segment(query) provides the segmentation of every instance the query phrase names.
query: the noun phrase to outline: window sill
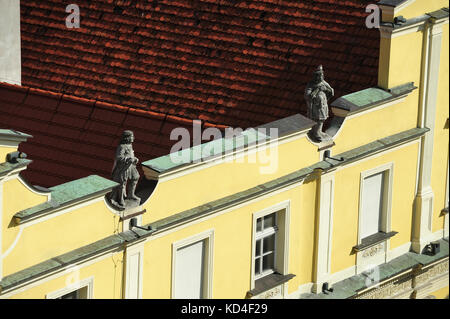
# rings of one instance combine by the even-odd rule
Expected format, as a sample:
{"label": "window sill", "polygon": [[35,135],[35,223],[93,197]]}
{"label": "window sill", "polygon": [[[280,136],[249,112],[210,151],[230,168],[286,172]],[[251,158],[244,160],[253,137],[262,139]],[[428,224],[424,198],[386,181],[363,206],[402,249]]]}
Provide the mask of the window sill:
{"label": "window sill", "polygon": [[250,298],[254,296],[258,295],[271,289],[275,287],[285,283],[291,279],[296,276],[293,274],[284,275],[277,273],[273,273],[271,274],[266,276],[255,281],[255,288],[247,292],[247,298]]}
{"label": "window sill", "polygon": [[352,254],[359,252],[376,245],[396,235],[399,232],[392,231],[388,233],[380,232],[377,233],[362,239],[361,244],[357,245],[352,248]]}

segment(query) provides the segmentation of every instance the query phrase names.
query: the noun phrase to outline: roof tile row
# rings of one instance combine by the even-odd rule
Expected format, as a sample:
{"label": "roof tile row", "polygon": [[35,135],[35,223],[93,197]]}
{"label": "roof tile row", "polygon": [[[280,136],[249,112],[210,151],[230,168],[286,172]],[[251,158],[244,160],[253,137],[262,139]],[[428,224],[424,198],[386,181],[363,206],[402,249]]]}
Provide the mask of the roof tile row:
{"label": "roof tile row", "polygon": [[207,126],[252,127],[300,112],[305,112],[303,90],[317,64],[323,64],[327,81],[334,87],[336,97],[376,85],[378,62],[379,31],[365,28],[365,7],[371,1],[349,0],[309,0],[299,1],[277,0],[198,0],[194,1],[172,0],[97,0],[80,4],[81,28],[67,29],[65,5],[58,0],[29,0],[21,2],[22,66],[22,88],[0,84],[0,127],[12,128],[31,134],[35,137],[20,147],[35,160],[25,173],[32,183],[49,186],[98,172],[101,176],[109,177],[115,146],[123,129],[132,129],[136,134],[135,151],[143,161],[168,153],[173,142],[168,136],[174,126],[190,128],[193,119],[202,119]]}
{"label": "roof tile row", "polygon": [[[324,64],[329,82],[336,86],[336,93],[343,94],[354,87],[373,86],[377,67],[377,31],[366,29],[363,22],[365,17],[364,1],[273,1],[197,1],[193,2],[175,1],[97,1],[81,6],[81,29],[67,29],[64,23],[67,13],[57,0],[28,1],[22,5],[22,20],[24,68],[24,84],[35,86],[39,80],[45,80],[39,87],[134,107],[154,109],[166,115],[172,107],[172,113],[191,119],[199,108],[206,119],[220,125],[257,125],[272,120],[271,110],[278,108],[290,109],[288,115],[298,112],[302,108],[301,86],[306,84],[310,72],[318,64]],[[215,103],[234,107],[247,113],[255,112],[247,109],[247,103],[239,103],[245,98],[232,90],[259,85],[246,99],[259,107],[259,112],[247,119],[240,119],[232,114],[213,114],[215,107],[210,104],[210,95],[219,95]],[[288,88],[282,84],[286,78],[297,83],[292,89],[301,92],[295,96],[282,92]],[[184,83],[157,83],[159,76],[180,80]],[[364,57],[355,65],[352,54]],[[74,71],[68,72],[58,66],[71,67]],[[355,68],[361,76],[350,77]],[[349,78],[354,83],[340,84]],[[366,49],[362,44],[368,41],[371,45]],[[255,118],[260,118],[261,122],[254,123]],[[58,86],[50,82],[65,83]],[[204,83],[205,76],[211,83]],[[231,90],[227,95],[223,89]],[[265,90],[273,86],[275,90]],[[268,114],[266,119],[260,114]]]}

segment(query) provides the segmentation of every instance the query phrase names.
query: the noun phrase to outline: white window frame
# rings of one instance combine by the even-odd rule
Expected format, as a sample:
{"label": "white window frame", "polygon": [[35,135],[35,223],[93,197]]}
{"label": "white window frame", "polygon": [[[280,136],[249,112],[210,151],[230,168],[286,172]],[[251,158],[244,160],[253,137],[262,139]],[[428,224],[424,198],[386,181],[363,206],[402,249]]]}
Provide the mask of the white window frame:
{"label": "white window frame", "polygon": [[204,240],[205,242],[204,270],[203,295],[203,299],[212,299],[213,295],[212,291],[213,277],[214,237],[214,229],[210,229],[203,232],[176,242],[172,243],[172,260],[171,293],[171,298],[175,298],[175,284],[176,266],[177,260],[176,256],[177,250],[195,243]]}
{"label": "white window frame", "polygon": [[[360,181],[360,192],[358,218],[358,246],[362,241],[361,231],[362,227],[362,202],[364,190],[364,179],[367,177],[384,172],[383,197],[381,223],[379,226],[379,230],[388,234],[391,230],[391,213],[393,190],[393,185],[394,163],[391,162],[386,164],[361,172]],[[388,253],[390,250],[390,239],[387,239],[382,242],[372,247],[357,252],[356,257],[356,273],[358,274],[372,269],[376,266],[384,263],[388,261]]]}
{"label": "white window frame", "polygon": [[56,291],[51,292],[46,295],[46,299],[56,299],[75,291],[87,287],[87,299],[93,299],[93,287],[94,277],[92,276],[90,277],[82,280],[78,282],[65,287]]}
{"label": "white window frame", "polygon": [[359,211],[358,214],[358,245],[361,244],[362,238],[361,234],[362,224],[362,210],[364,187],[364,179],[370,176],[380,173],[384,173],[383,196],[382,208],[381,217],[381,221],[380,230],[386,233],[391,232],[391,211],[392,203],[394,163],[391,162],[372,169],[361,172],[360,179]]}
{"label": "white window frame", "polygon": [[[266,216],[273,215],[275,220],[275,226],[265,229],[259,232],[256,229],[254,238],[255,244],[255,249],[254,262],[256,267],[256,243],[259,239],[261,241],[260,252],[260,269],[263,265],[263,258],[264,254],[263,251],[264,247],[263,246],[264,238],[274,235],[274,247],[272,252],[266,253],[267,254],[273,253],[273,263],[275,269],[275,265],[277,253],[277,232],[279,231],[278,226],[278,216],[277,212],[273,212],[273,213],[262,216],[256,219],[256,225],[258,219],[262,219],[261,225],[264,229],[264,219]],[[266,276],[270,274],[274,273],[274,269],[268,269],[270,270],[263,271],[259,274],[254,274],[256,280]]]}
{"label": "white window frame", "polygon": [[[264,277],[271,273],[266,273],[261,276],[255,276],[255,264],[256,242],[257,237],[256,232],[257,220],[262,217],[275,213],[276,213],[276,225],[278,229],[276,232],[275,245],[275,270],[283,275],[288,275],[289,257],[289,237],[290,215],[290,200],[287,200],[253,214],[252,237],[252,247],[251,270],[251,289],[255,289],[255,281]],[[284,237],[284,240],[279,240],[280,237]],[[284,215],[281,219],[280,212]],[[285,295],[287,289],[283,289]],[[277,250],[277,247],[281,247],[282,248]]]}

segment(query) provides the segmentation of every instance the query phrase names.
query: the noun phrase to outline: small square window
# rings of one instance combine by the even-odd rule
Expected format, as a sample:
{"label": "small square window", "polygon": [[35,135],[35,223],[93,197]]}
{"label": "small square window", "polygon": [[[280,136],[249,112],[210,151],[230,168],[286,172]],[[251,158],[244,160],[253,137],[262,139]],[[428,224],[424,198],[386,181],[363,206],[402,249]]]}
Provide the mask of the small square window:
{"label": "small square window", "polygon": [[264,229],[265,229],[276,226],[275,225],[275,214],[271,214],[269,215],[264,217]]}
{"label": "small square window", "polygon": [[274,249],[275,239],[275,234],[269,236],[264,238],[263,241],[263,253],[273,252],[275,248]]}
{"label": "small square window", "polygon": [[256,231],[258,232],[262,231],[262,218],[259,218],[257,221],[257,227]]}
{"label": "small square window", "polygon": [[257,240],[256,243],[256,247],[255,254],[256,256],[260,256],[261,254],[261,240]]}
{"label": "small square window", "polygon": [[273,273],[274,263],[274,255],[275,254],[271,253],[270,254],[263,256],[263,272],[270,271],[272,271]]}
{"label": "small square window", "polygon": [[261,274],[261,258],[256,258],[255,261],[255,275],[257,275]]}

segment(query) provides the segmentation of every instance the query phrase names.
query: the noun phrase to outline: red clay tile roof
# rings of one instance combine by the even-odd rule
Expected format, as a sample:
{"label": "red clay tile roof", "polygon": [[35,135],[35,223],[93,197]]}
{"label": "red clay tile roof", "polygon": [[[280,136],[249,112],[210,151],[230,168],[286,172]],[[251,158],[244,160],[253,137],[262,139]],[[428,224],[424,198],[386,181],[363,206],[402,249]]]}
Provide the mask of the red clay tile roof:
{"label": "red clay tile roof", "polygon": [[110,0],[80,1],[81,29],[67,29],[65,6],[74,1],[48,0],[21,1],[23,81],[24,85],[151,111],[191,119],[201,119],[207,122],[245,128],[262,124],[297,113],[304,107],[303,90],[317,64],[323,64],[327,81],[334,87],[337,96],[376,85],[377,79],[379,31],[365,28],[366,5],[374,1],[348,0],[157,0]]}
{"label": "red clay tile roof", "polygon": [[142,161],[168,153],[173,141],[169,141],[169,128],[177,126],[191,127],[191,119],[202,119],[207,126],[228,126],[248,128],[304,111],[303,92],[313,70],[320,64],[324,65],[326,79],[335,89],[336,97],[375,85],[377,81],[379,31],[365,28],[365,6],[373,1],[349,0],[192,0],[111,0],[79,1],[81,16],[81,29],[67,29],[65,6],[73,1],[47,0],[21,0],[22,80],[23,88],[0,84],[0,127],[16,129],[35,136],[20,147],[34,161],[23,175],[33,184],[51,186],[94,173],[109,177],[116,145],[123,129],[132,129],[136,134],[135,152]]}
{"label": "red clay tile roof", "polygon": [[130,129],[134,132],[136,139],[133,145],[137,157],[142,161],[169,153],[171,147],[176,141],[170,141],[170,131],[175,127],[184,127],[192,131],[191,121],[171,116],[161,116],[150,111],[136,110],[131,108],[30,88],[0,83],[0,127],[7,127],[33,135],[31,139],[20,144],[19,150],[26,153],[29,159],[33,160],[28,169],[21,173],[25,179],[33,184],[49,187],[75,179],[95,174],[110,178],[116,148],[123,130]]}

